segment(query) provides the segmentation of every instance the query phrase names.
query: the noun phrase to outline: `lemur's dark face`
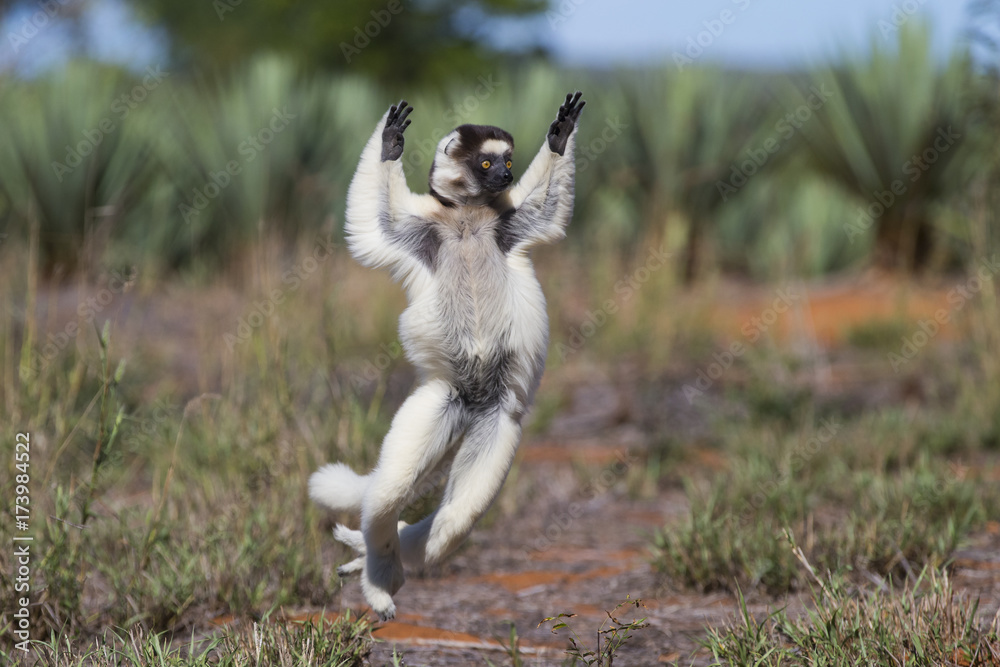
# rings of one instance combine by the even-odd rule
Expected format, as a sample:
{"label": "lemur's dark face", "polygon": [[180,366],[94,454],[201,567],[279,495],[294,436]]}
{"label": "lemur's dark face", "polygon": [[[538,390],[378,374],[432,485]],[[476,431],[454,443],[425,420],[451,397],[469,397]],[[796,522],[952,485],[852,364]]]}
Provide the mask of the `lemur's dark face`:
{"label": "lemur's dark face", "polygon": [[514,178],[511,171],[512,161],[512,150],[501,153],[480,153],[474,158],[469,166],[470,171],[475,174],[480,186],[485,190],[492,193],[499,193],[509,188]]}
{"label": "lemur's dark face", "polygon": [[481,190],[491,193],[499,193],[509,188],[513,180],[511,169],[514,143],[510,134],[499,128],[491,126],[464,125],[457,128],[460,139],[460,146],[451,157],[465,164],[467,170],[475,179]]}

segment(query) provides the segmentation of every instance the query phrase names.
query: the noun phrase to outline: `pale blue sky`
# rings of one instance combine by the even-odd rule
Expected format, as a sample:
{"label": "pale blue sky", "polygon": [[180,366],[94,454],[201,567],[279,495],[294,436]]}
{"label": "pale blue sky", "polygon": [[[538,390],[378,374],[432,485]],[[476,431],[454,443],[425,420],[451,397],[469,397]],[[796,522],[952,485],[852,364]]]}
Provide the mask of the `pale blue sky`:
{"label": "pale blue sky", "polygon": [[[867,51],[872,39],[891,45],[895,33],[892,28],[895,8],[900,8],[899,19],[919,16],[930,24],[937,48],[942,54],[957,43],[968,24],[965,1],[959,0],[689,0],[581,0],[558,3],[572,10],[550,16],[545,26],[553,46],[563,59],[575,63],[598,64],[612,60],[631,63],[644,62],[651,58],[670,59],[674,51],[683,53],[689,39],[697,41],[700,33],[705,47],[701,59],[748,67],[787,67],[827,59],[843,51]],[[714,36],[708,28],[719,28],[724,10],[730,23]],[[918,9],[912,15],[903,11],[903,6]]]}
{"label": "pale blue sky", "polygon": [[[648,0],[556,0],[548,13],[528,26],[503,22],[482,24],[479,32],[483,37],[515,45],[531,34],[550,46],[561,61],[573,65],[647,64],[673,60],[673,53],[684,54],[690,40],[703,43],[697,62],[716,62],[729,66],[759,68],[782,68],[814,63],[842,53],[866,52],[873,40],[888,46],[893,42],[892,20],[923,20],[930,24],[938,52],[943,54],[958,44],[969,23],[965,0]],[[162,60],[163,39],[135,26],[121,0],[95,0],[83,35],[95,56],[141,68]],[[0,23],[0,70],[12,66],[29,75],[64,59],[71,36],[56,23],[45,26],[26,41],[11,37],[23,33],[24,11]]]}

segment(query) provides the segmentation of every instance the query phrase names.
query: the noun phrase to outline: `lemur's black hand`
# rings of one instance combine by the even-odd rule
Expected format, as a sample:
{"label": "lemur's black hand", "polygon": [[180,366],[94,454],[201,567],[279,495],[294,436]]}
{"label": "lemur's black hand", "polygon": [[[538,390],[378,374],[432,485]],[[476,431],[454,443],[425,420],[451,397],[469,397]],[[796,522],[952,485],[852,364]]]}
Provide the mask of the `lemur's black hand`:
{"label": "lemur's black hand", "polygon": [[403,154],[404,142],[403,134],[411,121],[405,119],[414,110],[405,100],[401,100],[398,105],[393,105],[390,109],[382,134],[382,161],[390,161],[398,159]]}
{"label": "lemur's black hand", "polygon": [[563,155],[569,138],[578,120],[585,102],[580,100],[582,93],[578,91],[574,94],[566,94],[566,101],[560,106],[556,120],[550,126],[547,136],[548,143],[551,150],[559,155]]}

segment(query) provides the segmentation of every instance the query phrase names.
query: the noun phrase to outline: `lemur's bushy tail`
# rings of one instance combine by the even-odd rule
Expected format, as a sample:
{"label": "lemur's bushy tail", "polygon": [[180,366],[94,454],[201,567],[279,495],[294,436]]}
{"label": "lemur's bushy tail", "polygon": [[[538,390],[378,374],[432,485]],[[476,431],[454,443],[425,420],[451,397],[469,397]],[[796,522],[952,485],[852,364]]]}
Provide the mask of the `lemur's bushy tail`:
{"label": "lemur's bushy tail", "polygon": [[336,511],[355,512],[360,512],[363,496],[368,484],[368,477],[359,475],[343,463],[327,464],[311,475],[309,482],[309,495],[316,502]]}

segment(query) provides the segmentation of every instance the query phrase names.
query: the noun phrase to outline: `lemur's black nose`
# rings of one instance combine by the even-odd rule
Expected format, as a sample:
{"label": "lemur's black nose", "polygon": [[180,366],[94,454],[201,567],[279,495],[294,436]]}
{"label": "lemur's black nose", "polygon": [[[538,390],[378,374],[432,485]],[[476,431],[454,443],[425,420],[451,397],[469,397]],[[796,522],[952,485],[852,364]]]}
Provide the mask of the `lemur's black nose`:
{"label": "lemur's black nose", "polygon": [[512,173],[508,170],[504,172],[503,177],[504,182],[508,183],[512,182],[513,178]]}

